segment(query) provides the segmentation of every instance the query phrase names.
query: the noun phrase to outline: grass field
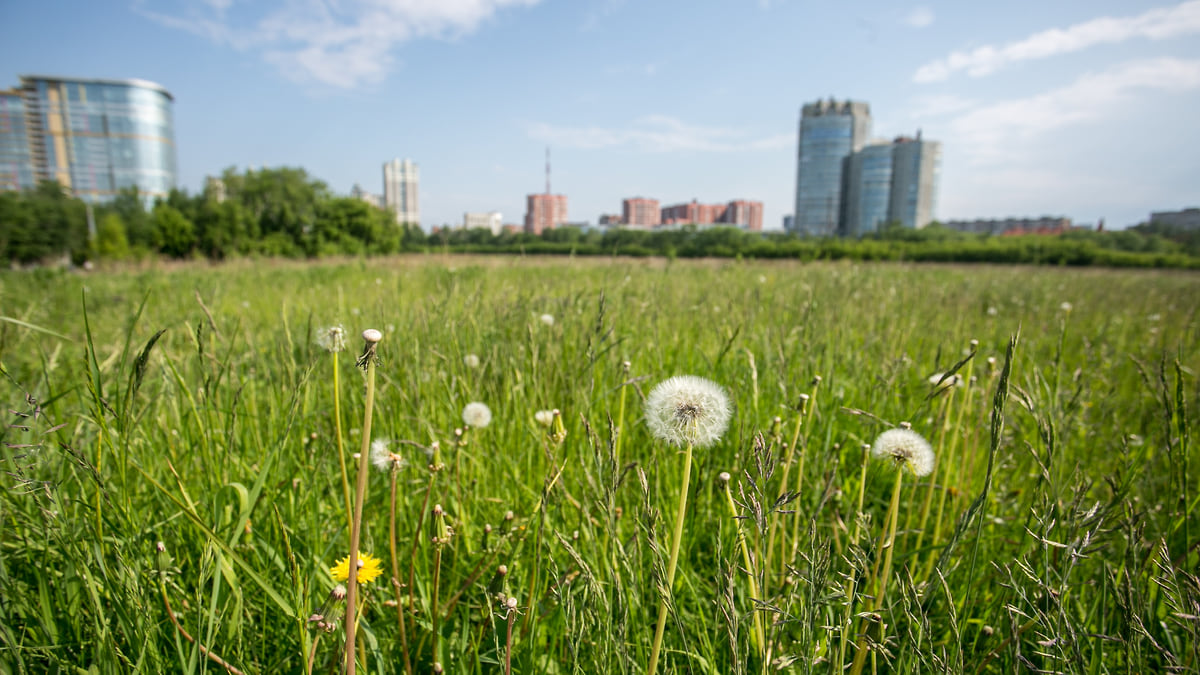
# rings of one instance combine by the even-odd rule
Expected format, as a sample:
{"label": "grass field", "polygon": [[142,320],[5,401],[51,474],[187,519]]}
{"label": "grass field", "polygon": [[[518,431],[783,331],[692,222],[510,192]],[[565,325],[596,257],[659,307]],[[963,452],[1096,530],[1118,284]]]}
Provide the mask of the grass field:
{"label": "grass field", "polygon": [[[1200,531],[1194,438],[1200,387],[1200,274],[1017,267],[412,257],[373,261],[199,265],[81,273],[0,272],[0,394],[5,408],[0,507],[0,672],[323,673],[343,671],[346,609],[330,570],[348,555],[359,451],[386,439],[385,470],[368,469],[359,549],[381,560],[382,575],[357,589],[357,673],[645,673],[662,601],[667,608],[658,673],[1023,672],[1130,673],[1200,672]],[[679,373],[707,377],[728,392],[734,413],[719,442],[687,452],[649,433],[642,402],[656,384]],[[932,444],[937,464],[921,477],[863,448],[903,421]],[[366,328],[379,329],[370,436],[363,432],[367,374],[355,366]],[[664,582],[684,483],[687,503],[673,584]],[[346,350],[330,354],[315,339],[336,323],[346,327]],[[486,403],[491,422],[464,429],[464,406]],[[543,427],[535,413],[554,409],[562,422]]]}

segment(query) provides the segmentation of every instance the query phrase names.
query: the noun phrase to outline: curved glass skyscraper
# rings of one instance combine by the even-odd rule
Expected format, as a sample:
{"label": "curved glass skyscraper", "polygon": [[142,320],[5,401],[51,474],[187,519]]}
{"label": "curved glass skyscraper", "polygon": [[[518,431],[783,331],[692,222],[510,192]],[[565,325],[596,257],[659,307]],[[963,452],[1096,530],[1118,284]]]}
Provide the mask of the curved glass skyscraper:
{"label": "curved glass skyscraper", "polygon": [[141,80],[111,80],[32,76],[22,76],[19,89],[0,92],[0,189],[26,189],[43,180],[56,180],[74,195],[88,202],[106,201],[125,188],[136,187],[147,200],[166,196],[176,184],[177,169],[171,94],[158,84]]}
{"label": "curved glass skyscraper", "polygon": [[800,122],[799,137],[796,203],[793,226],[796,233],[814,236],[832,236],[838,234],[842,216],[842,205],[844,162],[849,155],[862,147],[870,134],[871,120],[869,107],[867,103],[847,101],[838,102],[831,99],[804,105]]}

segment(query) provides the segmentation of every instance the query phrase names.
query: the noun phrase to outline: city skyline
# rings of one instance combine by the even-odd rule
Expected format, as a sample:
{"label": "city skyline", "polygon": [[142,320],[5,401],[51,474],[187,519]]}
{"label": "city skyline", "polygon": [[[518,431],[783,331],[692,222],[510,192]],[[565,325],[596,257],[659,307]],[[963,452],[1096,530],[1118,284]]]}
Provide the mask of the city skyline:
{"label": "city skyline", "polygon": [[[179,187],[195,192],[226,167],[291,166],[303,168],[344,195],[357,183],[374,191],[381,160],[409,156],[421,164],[421,220],[424,227],[459,222],[464,212],[523,213],[523,198],[539,189],[543,148],[555,147],[555,186],[581,220],[595,220],[629,195],[652,194],[668,205],[729,194],[764,203],[764,230],[779,229],[782,216],[794,211],[798,112],[804,103],[819,99],[870,101],[875,136],[889,138],[918,131],[944,144],[937,214],[939,220],[1065,215],[1077,222],[1121,227],[1145,220],[1149,212],[1183,209],[1200,203],[1194,176],[1200,174],[1200,130],[1191,120],[1200,98],[1200,2],[1082,2],[966,7],[945,1],[903,5],[866,1],[848,7],[814,6],[786,0],[695,3],[682,12],[673,6],[612,0],[451,0],[422,8],[397,0],[291,3],[236,0],[135,0],[113,6],[70,0],[53,0],[47,5],[5,3],[0,18],[11,30],[0,50],[11,80],[29,72],[84,78],[144,79],[159,83],[173,94]],[[722,40],[678,39],[677,35],[720,35]]]}

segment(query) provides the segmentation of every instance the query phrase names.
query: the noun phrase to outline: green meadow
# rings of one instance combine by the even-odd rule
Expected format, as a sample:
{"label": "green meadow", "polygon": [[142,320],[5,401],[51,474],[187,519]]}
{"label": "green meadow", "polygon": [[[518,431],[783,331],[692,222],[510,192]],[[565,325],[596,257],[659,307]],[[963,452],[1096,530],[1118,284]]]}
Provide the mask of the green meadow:
{"label": "green meadow", "polygon": [[[360,465],[365,467],[359,550],[373,562],[358,573],[352,658],[357,673],[646,673],[654,651],[657,673],[1192,673],[1200,671],[1200,520],[1196,423],[1200,391],[1200,276],[1192,272],[994,266],[437,256],[364,260],[161,265],[82,272],[0,271],[0,465],[0,673],[339,673],[347,670],[346,607],[331,569],[348,557]],[[728,394],[732,416],[716,443],[688,451],[650,433],[643,404],[655,386],[675,374],[706,377]],[[865,447],[904,422],[929,442],[937,459],[926,475]],[[374,357],[358,367],[364,328],[382,332]],[[345,328],[345,350],[331,352],[317,339],[339,324]],[[675,575],[668,572],[677,525],[680,533]],[[369,434],[364,430],[368,389],[373,397]]]}

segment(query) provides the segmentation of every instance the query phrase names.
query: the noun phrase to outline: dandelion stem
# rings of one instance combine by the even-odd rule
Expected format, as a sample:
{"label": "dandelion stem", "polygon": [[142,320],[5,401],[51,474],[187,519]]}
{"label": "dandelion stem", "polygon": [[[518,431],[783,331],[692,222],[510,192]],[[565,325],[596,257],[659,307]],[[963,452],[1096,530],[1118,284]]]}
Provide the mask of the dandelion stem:
{"label": "dandelion stem", "polygon": [[369,354],[364,353],[367,376],[367,384],[362,436],[362,445],[359,457],[354,506],[354,515],[351,525],[350,558],[348,566],[346,618],[346,656],[345,669],[346,675],[354,675],[356,670],[355,650],[356,622],[356,612],[359,548],[361,537],[362,508],[367,484],[372,417],[375,392],[375,371],[374,342],[368,346]]}
{"label": "dandelion stem", "polygon": [[686,511],[692,460],[692,444],[688,442],[686,446],[682,484],[666,573],[665,585],[659,599],[659,612],[647,671],[647,675],[654,675],[658,660],[668,611],[667,602],[667,597],[672,594],[673,583],[676,570]]}

